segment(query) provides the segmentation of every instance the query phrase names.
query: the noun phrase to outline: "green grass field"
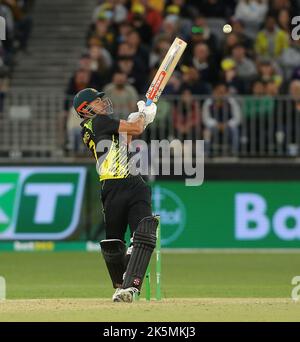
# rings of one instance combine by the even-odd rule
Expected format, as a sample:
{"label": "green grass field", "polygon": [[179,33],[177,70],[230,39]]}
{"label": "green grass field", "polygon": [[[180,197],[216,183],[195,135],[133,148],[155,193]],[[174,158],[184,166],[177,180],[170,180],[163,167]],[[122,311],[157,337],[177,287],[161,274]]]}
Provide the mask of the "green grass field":
{"label": "green grass field", "polygon": [[[0,321],[108,321],[274,321],[300,321],[300,302],[292,302],[291,297],[292,286],[291,281],[293,277],[300,274],[300,254],[294,253],[162,253],[162,290],[163,300],[147,302],[143,299],[132,304],[118,303],[111,303],[110,299],[113,292],[102,257],[98,253],[68,252],[49,253],[45,252],[22,253],[0,253],[0,276],[6,277],[7,289],[7,300],[0,302]],[[154,294],[154,273],[152,273],[153,296]],[[134,306],[134,310],[128,310],[128,306]]]}

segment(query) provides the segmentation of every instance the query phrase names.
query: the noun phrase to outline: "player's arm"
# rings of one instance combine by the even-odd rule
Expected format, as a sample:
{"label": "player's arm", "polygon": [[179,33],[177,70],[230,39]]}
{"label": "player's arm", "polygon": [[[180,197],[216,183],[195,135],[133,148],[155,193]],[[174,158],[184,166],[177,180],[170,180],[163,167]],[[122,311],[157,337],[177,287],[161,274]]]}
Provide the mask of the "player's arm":
{"label": "player's arm", "polygon": [[129,135],[134,136],[139,135],[144,131],[145,121],[145,115],[143,115],[141,114],[136,120],[131,122],[123,120],[120,120],[119,131],[119,133],[126,133]]}
{"label": "player's arm", "polygon": [[119,133],[126,132],[128,136],[133,136],[140,135],[150,123],[152,123],[156,115],[157,109],[156,104],[152,103],[151,105],[146,107],[146,105],[144,101],[139,101],[137,104],[138,108],[138,112],[131,113],[128,117],[127,121],[123,120],[120,120]]}

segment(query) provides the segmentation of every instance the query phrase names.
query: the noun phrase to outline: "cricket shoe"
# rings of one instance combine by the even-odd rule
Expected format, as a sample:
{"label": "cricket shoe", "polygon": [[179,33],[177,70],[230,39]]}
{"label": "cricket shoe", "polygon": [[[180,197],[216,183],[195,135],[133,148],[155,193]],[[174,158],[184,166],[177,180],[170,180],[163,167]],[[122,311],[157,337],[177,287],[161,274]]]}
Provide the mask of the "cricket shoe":
{"label": "cricket shoe", "polygon": [[115,302],[125,302],[129,303],[133,302],[134,298],[134,297],[139,295],[139,291],[137,288],[133,287],[128,287],[130,288],[122,289],[116,289],[120,291],[116,291],[113,297],[113,299],[115,295]]}
{"label": "cricket shoe", "polygon": [[120,296],[119,297],[119,293],[121,289],[122,288],[117,288],[115,292],[112,297],[112,301],[115,302],[122,302],[122,300]]}

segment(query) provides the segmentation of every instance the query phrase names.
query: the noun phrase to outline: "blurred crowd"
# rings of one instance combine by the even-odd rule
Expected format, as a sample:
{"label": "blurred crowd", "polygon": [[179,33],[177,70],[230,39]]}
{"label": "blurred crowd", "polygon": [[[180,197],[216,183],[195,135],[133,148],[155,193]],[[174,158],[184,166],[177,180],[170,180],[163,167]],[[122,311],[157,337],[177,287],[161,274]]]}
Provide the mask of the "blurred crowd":
{"label": "blurred crowd", "polygon": [[0,0],[0,17],[5,18],[5,40],[0,40],[0,94],[5,93],[9,86],[9,80],[14,66],[16,62],[16,55],[20,52],[26,52],[28,40],[29,38],[32,26],[32,19],[30,15],[34,0]]}
{"label": "blurred crowd", "polygon": [[[66,93],[71,96],[86,86],[104,90],[112,99],[116,115],[121,117],[136,110],[137,96],[145,93],[162,60],[175,37],[180,37],[188,42],[188,48],[163,93],[181,100],[183,104],[182,109],[173,109],[174,124],[177,131],[184,136],[193,127],[202,125],[205,139],[210,142],[216,131],[228,134],[232,143],[232,152],[236,151],[239,142],[238,129],[242,119],[242,111],[247,118],[252,113],[268,112],[274,109],[274,96],[289,94],[299,99],[300,65],[300,40],[291,39],[292,19],[300,10],[300,0],[183,0],[112,0],[99,1],[92,14],[90,26],[87,30],[86,44],[76,70],[69,81]],[[233,99],[216,102],[215,97],[229,96],[254,95],[259,100],[249,100],[242,104]],[[193,103],[194,95],[214,95],[203,103]],[[189,102],[189,118],[187,121],[183,109]],[[222,29],[225,24],[230,24],[232,29],[225,33]],[[294,113],[300,109],[297,101]]]}

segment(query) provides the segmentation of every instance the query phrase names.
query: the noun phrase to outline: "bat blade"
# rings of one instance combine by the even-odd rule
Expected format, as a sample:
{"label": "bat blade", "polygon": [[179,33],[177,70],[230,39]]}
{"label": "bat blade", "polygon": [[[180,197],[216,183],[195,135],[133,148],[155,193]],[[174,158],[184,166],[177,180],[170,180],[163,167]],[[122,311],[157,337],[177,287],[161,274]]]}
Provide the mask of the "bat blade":
{"label": "bat blade", "polygon": [[161,64],[151,84],[146,94],[147,102],[146,104],[149,105],[153,102],[157,102],[173,72],[187,45],[187,43],[179,38],[175,38],[173,42]]}

